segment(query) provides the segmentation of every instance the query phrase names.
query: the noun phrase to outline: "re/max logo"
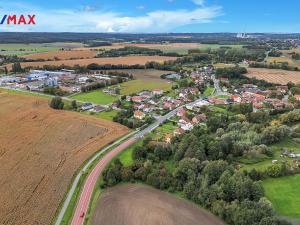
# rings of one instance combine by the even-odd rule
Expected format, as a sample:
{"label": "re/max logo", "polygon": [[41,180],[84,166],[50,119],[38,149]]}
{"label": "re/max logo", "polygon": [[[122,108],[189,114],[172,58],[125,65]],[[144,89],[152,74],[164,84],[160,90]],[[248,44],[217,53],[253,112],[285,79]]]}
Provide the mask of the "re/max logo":
{"label": "re/max logo", "polygon": [[20,25],[35,25],[35,15],[26,15],[28,16],[20,15],[4,15],[1,20],[0,23],[0,25],[6,24],[11,25],[9,24]]}

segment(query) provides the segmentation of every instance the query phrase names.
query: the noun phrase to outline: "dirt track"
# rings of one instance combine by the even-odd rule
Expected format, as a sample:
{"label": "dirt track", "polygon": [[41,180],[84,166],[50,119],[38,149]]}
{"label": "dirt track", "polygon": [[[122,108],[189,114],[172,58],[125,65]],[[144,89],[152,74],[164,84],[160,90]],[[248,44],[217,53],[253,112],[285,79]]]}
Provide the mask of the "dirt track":
{"label": "dirt track", "polygon": [[147,186],[132,184],[125,184],[116,186],[103,193],[94,212],[92,225],[225,225],[222,221],[208,212],[185,200],[179,199],[172,195]]}
{"label": "dirt track", "polygon": [[2,93],[0,91],[0,203],[0,224],[8,225],[45,225],[50,224],[56,210],[66,191],[74,172],[81,166],[83,162],[95,152],[120,136],[125,134],[129,131],[127,128],[111,122],[70,112],[62,111],[56,111],[49,108],[47,100],[34,97],[25,96]]}

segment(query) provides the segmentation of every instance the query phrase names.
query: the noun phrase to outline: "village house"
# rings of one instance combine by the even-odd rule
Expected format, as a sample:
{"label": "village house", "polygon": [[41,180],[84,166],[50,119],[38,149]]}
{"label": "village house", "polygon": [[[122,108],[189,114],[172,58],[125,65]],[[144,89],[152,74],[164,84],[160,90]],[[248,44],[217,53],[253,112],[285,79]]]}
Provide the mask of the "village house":
{"label": "village house", "polygon": [[162,95],[163,94],[163,90],[159,89],[155,89],[152,91],[153,95]]}
{"label": "village house", "polygon": [[231,98],[234,102],[240,103],[241,101],[241,97],[238,95],[232,95]]}
{"label": "village house", "polygon": [[82,84],[86,84],[86,83],[89,78],[85,76],[83,77],[79,77],[78,79],[78,83]]}
{"label": "village house", "polygon": [[143,91],[138,94],[138,95],[143,97],[145,99],[151,98],[152,96],[152,92],[148,91]]}
{"label": "village house", "polygon": [[141,109],[144,111],[142,112],[148,113],[152,111],[153,111],[153,107],[149,104],[144,104]]}
{"label": "village house", "polygon": [[134,96],[130,99],[134,102],[136,103],[140,103],[145,99],[141,96]]}
{"label": "village house", "polygon": [[264,104],[263,106],[263,103],[253,103],[253,107],[257,109],[259,109],[263,108]]}
{"label": "village house", "polygon": [[204,114],[200,114],[195,116],[192,118],[193,125],[194,124],[198,124],[199,123],[207,120],[207,116]]}
{"label": "village house", "polygon": [[295,96],[294,94],[294,98],[298,101],[300,101],[300,94],[296,94]]}
{"label": "village house", "polygon": [[289,90],[287,85],[279,85],[281,86],[276,86],[277,91],[278,91],[283,94],[286,94],[288,91]]}
{"label": "village house", "polygon": [[188,113],[187,112],[184,108],[180,108],[177,112],[177,114],[176,115],[180,117],[184,116]]}
{"label": "village house", "polygon": [[134,118],[140,119],[140,120],[144,118],[145,116],[145,114],[141,111],[134,111]]}
{"label": "village house", "polygon": [[126,95],[126,101],[130,102],[132,98],[130,98],[132,97],[128,95],[127,97]]}
{"label": "village house", "polygon": [[209,97],[208,102],[214,104],[218,104],[222,105],[223,104],[227,104],[227,102],[228,104],[227,99],[212,98],[210,98]]}
{"label": "village house", "polygon": [[228,83],[229,83],[229,79],[226,77],[222,77],[219,79],[221,82]]}
{"label": "village house", "polygon": [[175,104],[171,102],[165,102],[163,106],[163,109],[172,110],[176,108]]}
{"label": "village house", "polygon": [[101,112],[105,110],[106,110],[106,108],[102,106],[98,105],[94,107],[93,110],[94,112],[99,113],[97,112]]}
{"label": "village house", "polygon": [[187,118],[188,117],[183,116],[178,122],[178,124],[182,129],[186,131],[188,130],[192,130],[193,128],[193,126],[192,121]]}
{"label": "village house", "polygon": [[273,106],[274,109],[282,109],[284,106],[285,104],[282,100],[270,98],[268,99],[267,99],[264,101],[268,103],[272,106]]}
{"label": "village house", "polygon": [[88,110],[93,109],[93,104],[91,103],[85,103],[81,105],[81,110]]}
{"label": "village house", "polygon": [[174,136],[181,135],[185,133],[185,132],[186,131],[181,128],[177,128],[173,133]]}

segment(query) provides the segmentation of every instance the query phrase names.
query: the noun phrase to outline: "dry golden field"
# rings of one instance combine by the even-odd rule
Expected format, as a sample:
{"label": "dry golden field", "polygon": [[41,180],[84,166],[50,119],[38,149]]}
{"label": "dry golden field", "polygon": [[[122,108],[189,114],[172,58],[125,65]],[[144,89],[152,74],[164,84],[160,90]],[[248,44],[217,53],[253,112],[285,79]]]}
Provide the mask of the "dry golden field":
{"label": "dry golden field", "polygon": [[87,159],[102,147],[108,144],[119,137],[129,132],[127,128],[118,124],[105,120],[100,119],[71,112],[54,110],[49,108],[47,100],[36,97],[10,94],[1,91],[0,96],[0,201],[0,225],[49,225],[70,183],[71,179],[75,172],[83,163]]}
{"label": "dry golden field", "polygon": [[96,56],[97,51],[87,50],[66,50],[62,51],[54,51],[50,52],[36,53],[25,55],[22,57],[26,59],[31,59],[35,60],[39,59],[50,60],[58,59],[59,60],[78,59],[85,58],[92,58]]}
{"label": "dry golden field", "polygon": [[256,68],[247,68],[248,71],[247,76],[248,77],[255,77],[258,79],[266,80],[267,81],[272,83],[281,84],[286,84],[291,81],[291,82],[295,83],[299,83],[300,81],[300,72],[294,71],[289,71],[272,69]]}
{"label": "dry golden field", "polygon": [[[104,65],[102,64],[107,64],[120,65],[118,64],[133,65],[138,64],[143,65],[147,62],[151,61],[162,62],[176,59],[176,57],[158,56],[127,56],[123,57],[118,57],[96,58],[83,59],[67,60],[51,61],[35,62],[25,62],[21,63],[22,68],[31,67],[42,67],[45,65],[51,65],[58,66],[62,65],[69,66],[73,66],[77,64],[83,66],[85,66],[94,63]],[[9,64],[5,66],[10,70],[11,70],[12,64]]]}

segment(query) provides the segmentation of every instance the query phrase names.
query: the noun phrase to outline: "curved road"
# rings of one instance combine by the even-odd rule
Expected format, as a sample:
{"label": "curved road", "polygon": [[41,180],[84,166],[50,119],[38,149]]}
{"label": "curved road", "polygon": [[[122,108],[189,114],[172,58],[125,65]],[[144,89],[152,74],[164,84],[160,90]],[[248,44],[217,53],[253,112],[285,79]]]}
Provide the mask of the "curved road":
{"label": "curved road", "polygon": [[121,144],[105,155],[99,162],[88,176],[86,180],[79,200],[72,220],[72,225],[82,225],[84,222],[85,216],[87,212],[90,200],[95,186],[98,178],[100,174],[108,163],[117,155],[123,150],[135,142],[138,139],[135,137],[131,137],[131,138]]}
{"label": "curved road", "polygon": [[[175,115],[179,109],[183,107],[188,105],[192,105],[197,102],[202,100],[200,99],[193,102],[179,107],[170,112],[165,115],[160,117],[157,121],[146,128],[144,130],[140,131],[132,137],[113,149],[102,158],[100,160],[93,170],[88,176],[86,180],[79,200],[76,207],[71,224],[72,225],[83,225],[84,223],[85,217],[87,213],[92,194],[98,178],[101,173],[107,164],[116,156],[123,150],[135,142],[140,138],[142,138],[145,134],[150,132],[168,119]],[[56,223],[59,224],[59,222]]]}

